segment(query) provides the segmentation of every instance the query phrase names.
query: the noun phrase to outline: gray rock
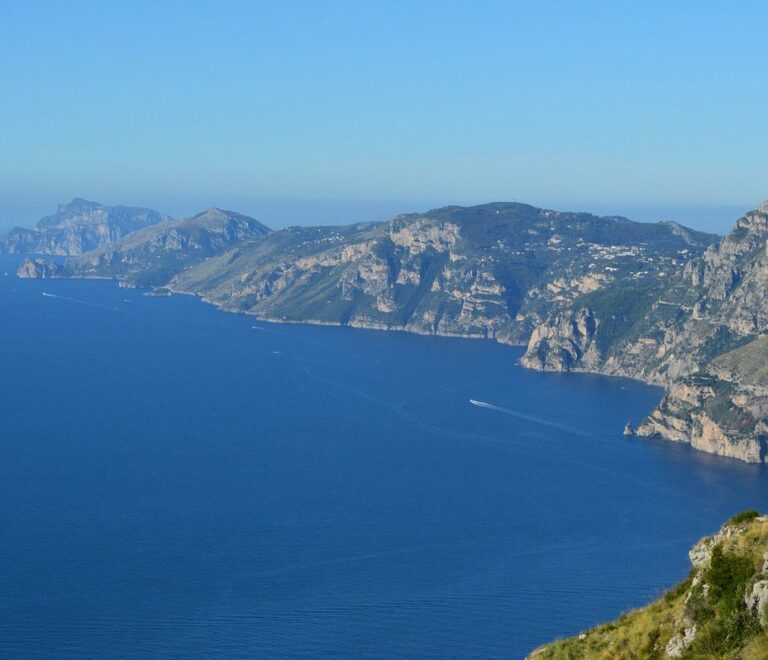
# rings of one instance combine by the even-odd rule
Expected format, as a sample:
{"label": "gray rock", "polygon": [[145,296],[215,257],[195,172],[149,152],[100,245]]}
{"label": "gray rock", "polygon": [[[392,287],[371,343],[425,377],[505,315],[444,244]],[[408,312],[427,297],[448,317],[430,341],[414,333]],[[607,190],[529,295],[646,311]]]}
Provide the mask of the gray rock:
{"label": "gray rock", "polygon": [[150,209],[119,206],[105,206],[98,203],[76,198],[71,203],[59,205],[56,213],[40,220],[35,230],[19,228],[15,228],[0,240],[0,252],[11,253],[32,253],[70,256],[82,254],[87,251],[116,240],[138,229],[169,220],[169,216]]}

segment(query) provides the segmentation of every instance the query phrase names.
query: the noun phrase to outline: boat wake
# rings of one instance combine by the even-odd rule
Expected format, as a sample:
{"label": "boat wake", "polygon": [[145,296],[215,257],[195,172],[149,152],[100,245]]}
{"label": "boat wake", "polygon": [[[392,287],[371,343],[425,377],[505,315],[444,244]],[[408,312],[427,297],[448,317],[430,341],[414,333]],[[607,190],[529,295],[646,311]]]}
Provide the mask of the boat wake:
{"label": "boat wake", "polygon": [[475,406],[497,412],[537,424],[557,429],[568,433],[585,437],[593,437],[592,434],[570,425],[560,423],[535,416],[522,413],[478,400],[470,399],[469,403]]}
{"label": "boat wake", "polygon": [[122,311],[117,308],[104,305],[97,303],[90,302],[82,300],[75,298],[53,294],[46,292],[42,292],[42,297],[52,298],[66,301],[88,306],[111,310],[112,311]]}

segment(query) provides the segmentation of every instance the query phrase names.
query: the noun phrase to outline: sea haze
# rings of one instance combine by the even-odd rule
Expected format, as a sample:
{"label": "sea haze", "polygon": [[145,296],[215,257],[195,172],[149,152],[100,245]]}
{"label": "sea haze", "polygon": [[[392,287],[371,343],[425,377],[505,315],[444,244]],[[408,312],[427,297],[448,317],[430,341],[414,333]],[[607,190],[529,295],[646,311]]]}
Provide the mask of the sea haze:
{"label": "sea haze", "polygon": [[687,574],[687,548],[733,513],[748,507],[765,508],[768,491],[765,468],[703,454],[671,442],[622,438],[624,422],[637,422],[659,400],[659,390],[630,381],[594,376],[532,373],[516,366],[521,350],[485,342],[335,328],[268,324],[219,311],[195,299],[147,297],[109,282],[22,280],[13,277],[18,259],[3,256],[0,265],[0,530],[0,656],[17,658],[274,657],[521,657],[536,645],[611,618],[650,599]]}

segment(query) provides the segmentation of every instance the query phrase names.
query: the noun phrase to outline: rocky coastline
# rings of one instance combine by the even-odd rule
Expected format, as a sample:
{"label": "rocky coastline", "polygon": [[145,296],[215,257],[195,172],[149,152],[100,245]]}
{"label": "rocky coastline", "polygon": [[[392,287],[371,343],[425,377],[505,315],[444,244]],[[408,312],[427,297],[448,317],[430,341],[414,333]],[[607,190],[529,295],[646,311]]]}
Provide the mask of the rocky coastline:
{"label": "rocky coastline", "polygon": [[586,372],[630,378],[667,388],[660,404],[633,429],[637,436],[654,436],[688,444],[699,450],[750,462],[765,462],[768,421],[768,347],[760,341],[768,320],[768,207],[765,203],[736,222],[733,232],[722,239],[693,232],[673,223],[643,224],[622,219],[550,211],[518,204],[494,204],[477,207],[449,207],[422,214],[400,216],[388,222],[336,227],[298,227],[272,232],[252,218],[214,209],[185,220],[157,223],[58,264],[42,258],[26,258],[18,270],[19,277],[111,278],[123,285],[197,296],[218,308],[270,322],[344,326],[451,337],[485,339],[527,348],[520,365],[537,371]]}

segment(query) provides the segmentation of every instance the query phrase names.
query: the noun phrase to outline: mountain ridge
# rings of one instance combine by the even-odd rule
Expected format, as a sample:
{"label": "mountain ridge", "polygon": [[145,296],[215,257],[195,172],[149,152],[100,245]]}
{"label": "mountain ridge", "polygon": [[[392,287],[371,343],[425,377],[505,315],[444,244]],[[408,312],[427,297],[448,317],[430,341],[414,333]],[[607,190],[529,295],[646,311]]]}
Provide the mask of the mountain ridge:
{"label": "mountain ridge", "polygon": [[728,303],[748,269],[724,270],[724,264],[765,255],[768,220],[762,205],[739,220],[726,238],[702,233],[672,222],[638,223],[622,217],[547,210],[524,204],[499,202],[470,207],[450,206],[419,213],[402,214],[388,221],[332,227],[292,227],[273,232],[249,217],[213,208],[184,220],[156,223],[59,264],[27,260],[18,271],[22,277],[85,277],[118,279],[123,285],[161,287],[174,292],[195,295],[227,311],[246,313],[268,321],[327,324],[486,339],[528,347],[521,363],[528,368],[555,371],[590,371],[633,378],[668,387],[663,401],[638,427],[638,433],[691,443],[696,448],[753,462],[765,462],[768,401],[758,384],[728,384],[721,373],[716,387],[681,380],[700,375],[702,363],[734,349],[757,327],[752,310],[768,287],[763,280],[747,302]]}
{"label": "mountain ridge", "polygon": [[33,253],[66,256],[79,255],[105,244],[115,241],[132,232],[171,219],[168,215],[148,208],[121,206],[108,206],[81,198],[74,198],[71,202],[58,205],[57,212],[41,219],[36,225],[35,229],[16,227],[0,240],[0,253]]}

